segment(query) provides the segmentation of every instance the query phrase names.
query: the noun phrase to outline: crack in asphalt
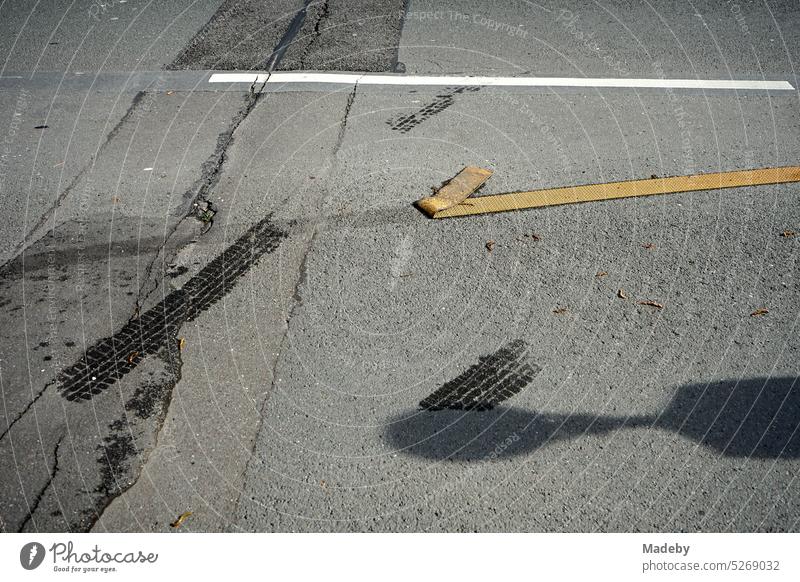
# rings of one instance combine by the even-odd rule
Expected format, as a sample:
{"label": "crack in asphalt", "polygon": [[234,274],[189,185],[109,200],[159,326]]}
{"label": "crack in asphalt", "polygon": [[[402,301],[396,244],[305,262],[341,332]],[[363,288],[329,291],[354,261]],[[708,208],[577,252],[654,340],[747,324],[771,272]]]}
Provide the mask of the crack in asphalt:
{"label": "crack in asphalt", "polygon": [[[201,165],[201,176],[190,188],[183,197],[193,200],[188,214],[172,226],[157,249],[145,272],[144,281],[135,302],[135,315],[141,312],[142,307],[152,293],[158,289],[158,281],[151,281],[152,272],[158,259],[173,236],[187,218],[194,217],[199,219],[201,205],[211,206],[207,196],[216,187],[221,177],[221,170],[227,159],[227,150],[233,142],[233,136],[236,130],[257,104],[263,88],[267,81],[268,77],[262,83],[254,82],[244,100],[244,105],[232,119],[230,127],[218,136],[215,149],[211,156]],[[152,287],[142,293],[149,281]],[[167,263],[166,258],[162,256],[162,264]],[[181,250],[176,248],[175,255]],[[213,218],[209,221],[213,224]]]}
{"label": "crack in asphalt", "polygon": [[322,22],[330,17],[330,9],[328,0],[324,0],[320,13],[315,23],[313,33],[314,31],[314,36],[312,36],[309,42],[306,46],[299,60],[300,64],[299,69],[305,69],[305,60],[312,47],[318,40],[322,33],[320,29]]}
{"label": "crack in asphalt", "polygon": [[338,153],[342,145],[346,128],[349,118],[350,111],[355,99],[359,81],[361,77],[354,83],[352,90],[348,96],[338,133],[336,142],[334,146],[332,156],[335,157]]}
{"label": "crack in asphalt", "polygon": [[0,442],[8,434],[16,423],[23,418],[26,414],[46,391],[49,388],[55,385],[55,381],[51,381],[44,386],[25,407],[15,418],[12,422],[10,422],[0,436]]}
{"label": "crack in asphalt", "polygon": [[[164,412],[161,422],[154,429],[154,442],[157,443],[175,386],[180,379],[182,363],[179,349],[169,349],[170,338],[177,345],[177,334],[181,325],[209,307],[230,290],[238,277],[245,273],[261,255],[274,249],[287,234],[271,228],[268,216],[246,232],[237,242],[212,261],[181,289],[172,293],[142,316],[141,311],[148,298],[159,288],[158,278],[153,276],[158,260],[168,261],[164,253],[168,243],[186,219],[197,216],[195,209],[206,200],[220,180],[223,167],[227,160],[227,150],[233,142],[235,132],[259,101],[264,82],[252,84],[242,107],[233,118],[229,127],[218,136],[214,152],[201,167],[201,175],[184,197],[192,200],[191,210],[173,225],[160,243],[145,271],[144,282],[135,301],[134,313],[118,334],[95,343],[75,365],[60,372],[56,380],[45,385],[7,427],[0,437],[4,438],[18,421],[24,418],[46,391],[58,383],[61,394],[69,400],[85,400],[131,371],[149,353],[161,352],[170,371],[170,377],[156,390],[161,396]],[[100,509],[91,511],[92,519],[83,525],[87,531],[99,519],[107,506],[139,479],[139,471],[126,487],[106,487]],[[106,138],[98,153],[132,116],[144,95],[143,91],[137,95],[124,117]],[[57,458],[51,478],[37,497],[21,528],[27,525],[58,469]],[[84,169],[36,228],[41,226],[69,193],[88,169]],[[166,324],[153,333],[145,333],[147,322]],[[146,346],[145,351],[131,359],[132,346]],[[87,387],[83,381],[93,377],[101,380]],[[132,470],[129,466],[119,466],[117,472]],[[113,475],[115,467],[109,465],[108,469]],[[184,303],[183,309],[175,306],[179,303]],[[97,492],[104,493],[102,484]],[[102,482],[108,485],[108,479],[103,478]],[[184,315],[175,319],[175,313]],[[186,306],[186,301],[195,303]]]}
{"label": "crack in asphalt", "polygon": [[[278,348],[277,353],[270,370],[271,380],[269,389],[261,406],[260,415],[261,420],[255,434],[260,433],[264,415],[263,411],[268,404],[275,389],[277,369],[284,353],[285,347],[289,334],[290,325],[297,308],[302,305],[302,297],[300,289],[307,280],[307,262],[312,248],[320,231],[320,225],[326,220],[321,211],[314,221],[314,230],[303,252],[292,294],[292,304],[287,313],[285,320],[285,329]],[[331,155],[334,164],[344,138],[350,111],[356,95],[358,83],[358,79],[354,84],[353,88],[348,97],[343,114],[336,142]],[[257,446],[257,439],[254,439],[243,473],[247,474]],[[233,514],[238,516],[243,490],[237,498]],[[324,200],[322,205],[324,209]]]}
{"label": "crack in asphalt", "polygon": [[30,508],[18,531],[21,533],[32,518],[46,492],[50,487],[59,469],[58,462],[58,454],[60,446],[64,437],[63,435],[58,439],[53,452],[54,463],[47,481],[34,500],[33,504]]}
{"label": "crack in asphalt", "polygon": [[[131,371],[148,355],[160,355],[168,367],[168,377],[148,395],[137,392],[126,404],[126,410],[132,410],[139,416],[150,417],[156,406],[161,406],[153,436],[154,442],[147,455],[141,455],[133,440],[127,416],[110,424],[111,433],[100,447],[101,484],[96,491],[101,497],[89,520],[82,524],[84,530],[91,529],[111,503],[136,483],[152,451],[157,447],[175,387],[181,378],[183,364],[177,339],[180,328],[197,317],[226,295],[263,255],[273,252],[289,234],[275,228],[269,215],[252,227],[183,286],[140,317],[132,320],[118,333],[95,344],[80,361],[60,375],[59,392],[69,401],[89,400]],[[134,471],[130,459],[137,455],[141,461]],[[134,473],[128,482],[121,483],[121,476]],[[138,354],[133,358],[125,354]]]}
{"label": "crack in asphalt", "polygon": [[234,133],[255,107],[261,96],[261,91],[267,82],[270,75],[262,82],[254,82],[244,100],[244,105],[234,117],[229,128],[218,136],[217,143],[214,153],[201,167],[201,175],[199,187],[195,199],[195,205],[198,200],[206,201],[207,194],[217,185],[221,177],[221,170],[227,159],[227,150],[233,142]]}
{"label": "crack in asphalt", "polygon": [[249,229],[235,242],[202,269],[181,288],[171,292],[160,302],[143,314],[131,318],[123,328],[112,336],[100,340],[87,350],[79,361],[60,372],[58,392],[69,401],[86,401],[105,390],[138,366],[143,359],[176,345],[179,330],[186,323],[192,321],[226,295],[262,256],[276,250],[286,233],[272,226],[271,216],[267,216]]}
{"label": "crack in asphalt", "polygon": [[[160,287],[159,277],[154,276],[160,259],[163,265],[170,260],[166,255],[167,245],[186,219],[199,216],[198,208],[204,203],[209,204],[209,195],[219,183],[236,130],[259,102],[266,81],[252,84],[241,108],[233,118],[229,127],[218,136],[214,153],[201,165],[201,175],[184,196],[191,201],[190,211],[173,225],[159,243],[152,258],[145,269],[141,285],[134,303],[134,314],[116,335],[95,343],[76,364],[60,372],[56,380],[45,385],[8,426],[0,438],[5,437],[17,422],[26,416],[45,392],[55,384],[64,398],[73,401],[86,401],[134,369],[148,354],[157,353],[165,360],[170,372],[169,377],[156,388],[163,407],[163,417],[154,430],[154,449],[168,411],[172,393],[181,376],[182,360],[176,342],[180,326],[191,320],[225,294],[240,275],[247,271],[260,255],[252,250],[249,260],[231,256],[240,250],[235,243],[203,269],[182,288],[170,294],[153,308],[142,314],[148,300]],[[93,519],[86,529],[98,521],[109,504],[137,482],[146,459],[135,468],[130,467],[131,442],[121,440],[117,421],[108,426],[113,431],[102,446],[105,472],[97,491],[102,497],[91,511]],[[26,238],[26,244],[31,235],[47,221],[96,162],[97,156],[135,115],[146,92],[137,93],[125,114],[106,137],[89,164],[74,179]],[[308,9],[315,3],[309,0],[298,13],[269,61],[268,70],[276,68],[304,23]],[[287,315],[286,328],[279,353],[283,351],[291,320],[297,307],[302,304],[300,290],[306,279],[305,266],[319,229],[317,224],[303,256],[293,294],[294,304]],[[206,275],[206,270],[239,263],[246,266],[242,269],[230,268],[222,274],[220,288],[201,291],[202,298],[198,301],[193,291],[193,281]],[[47,482],[36,498],[20,529],[28,525],[58,471],[58,451],[63,438],[62,433],[53,453],[53,469]],[[348,97],[333,152],[334,158],[342,145],[350,113],[357,91],[357,81]],[[302,61],[322,33],[323,22],[331,15],[327,0],[322,4],[314,26],[314,35],[303,53]],[[282,232],[269,239],[268,250],[274,250],[286,234]],[[117,474],[132,473],[132,477],[121,486],[117,481]],[[220,292],[219,297],[206,297],[203,293]],[[249,236],[255,237],[251,228],[237,243]],[[132,347],[144,348],[135,356]],[[255,238],[249,238],[250,245],[257,245]]]}
{"label": "crack in asphalt", "polygon": [[[97,448],[101,454],[97,460],[102,479],[95,492],[101,495],[94,513],[89,514],[89,518],[83,525],[83,529],[88,531],[92,529],[112,502],[136,484],[143,468],[147,463],[159,444],[161,430],[166,419],[172,399],[173,389],[181,379],[182,360],[180,348],[176,345],[172,345],[163,361],[170,367],[171,378],[158,385],[150,386],[149,394],[143,393],[148,391],[140,387],[125,404],[126,414],[108,425],[111,432]],[[143,419],[150,418],[159,403],[158,420],[158,429],[154,434],[152,446],[148,449],[138,449],[127,412],[133,412],[135,416]],[[139,473],[129,482],[124,482],[124,475],[131,472],[130,458],[138,456],[140,460]]]}

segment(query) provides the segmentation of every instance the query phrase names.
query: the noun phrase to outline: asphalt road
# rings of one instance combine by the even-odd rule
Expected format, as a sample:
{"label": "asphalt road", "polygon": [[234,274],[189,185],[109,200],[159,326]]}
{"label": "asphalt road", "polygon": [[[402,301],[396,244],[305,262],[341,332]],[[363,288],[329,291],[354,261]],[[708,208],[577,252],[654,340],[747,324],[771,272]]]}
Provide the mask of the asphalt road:
{"label": "asphalt road", "polygon": [[168,531],[178,514],[193,512],[177,531],[797,531],[800,525],[800,343],[797,339],[800,211],[798,184],[678,194],[437,221],[427,219],[410,204],[469,164],[495,171],[479,195],[555,186],[793,164],[800,158],[800,104],[797,91],[389,86],[358,84],[209,84],[209,71],[348,71],[405,74],[784,80],[798,88],[800,11],[794,2],[639,3],[380,1],[115,2],[35,7],[16,1],[1,6],[0,211],[6,219],[0,231],[0,528],[5,531]]}

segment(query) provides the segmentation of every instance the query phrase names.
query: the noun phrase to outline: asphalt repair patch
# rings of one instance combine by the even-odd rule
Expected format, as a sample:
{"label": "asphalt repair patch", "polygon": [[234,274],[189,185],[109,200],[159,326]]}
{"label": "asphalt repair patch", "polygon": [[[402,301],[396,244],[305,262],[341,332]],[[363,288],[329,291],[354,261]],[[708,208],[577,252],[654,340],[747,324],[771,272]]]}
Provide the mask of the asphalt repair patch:
{"label": "asphalt repair patch", "polygon": [[323,70],[381,72],[392,72],[398,67],[397,54],[405,10],[405,0],[270,0],[226,0],[206,25],[200,30],[168,68],[173,69],[231,70]]}
{"label": "asphalt repair patch", "polygon": [[59,391],[66,399],[72,401],[89,400],[129,373],[146,357],[167,350],[176,350],[178,333],[182,325],[193,320],[227,294],[244,274],[265,254],[273,252],[287,235],[273,226],[268,216],[246,231],[240,238],[193,277],[180,289],[174,291],[151,309],[130,321],[117,333],[110,337],[100,340],[87,350],[79,361],[61,372],[58,377]]}
{"label": "asphalt repair patch", "polygon": [[447,382],[432,394],[420,402],[420,408],[431,411],[448,409],[465,410],[488,410],[521,392],[542,369],[529,361],[528,345],[522,340],[518,339],[508,343],[493,353],[479,358],[479,362],[454,379]]}

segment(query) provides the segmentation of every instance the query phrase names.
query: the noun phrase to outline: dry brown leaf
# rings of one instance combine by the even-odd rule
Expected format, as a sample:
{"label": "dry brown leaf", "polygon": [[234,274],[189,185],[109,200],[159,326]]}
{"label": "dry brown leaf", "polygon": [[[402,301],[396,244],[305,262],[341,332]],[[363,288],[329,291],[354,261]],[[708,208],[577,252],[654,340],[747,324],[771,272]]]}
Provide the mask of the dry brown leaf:
{"label": "dry brown leaf", "polygon": [[795,236],[797,233],[794,231],[788,230],[784,230],[781,234],[781,236],[785,238],[789,238]]}
{"label": "dry brown leaf", "polygon": [[490,253],[493,249],[495,244],[495,241],[494,240],[490,240],[486,242],[486,248]]}
{"label": "dry brown leaf", "polygon": [[139,354],[139,352],[137,351],[132,351],[127,358],[127,363],[132,365],[135,361]]}
{"label": "dry brown leaf", "polygon": [[648,300],[644,301],[637,302],[641,305],[651,306],[656,308],[659,309],[663,309],[663,305],[654,301]]}
{"label": "dry brown leaf", "polygon": [[190,511],[186,511],[180,515],[177,519],[169,524],[173,528],[177,528],[181,526],[185,521],[189,517],[194,513]]}
{"label": "dry brown leaf", "polygon": [[179,349],[182,351],[184,348],[186,344],[186,339],[182,337],[182,338],[179,339]]}
{"label": "dry brown leaf", "polygon": [[621,287],[618,291],[617,296],[622,299],[627,299],[627,296],[622,288]]}
{"label": "dry brown leaf", "polygon": [[553,313],[559,315],[567,312],[569,310],[566,308],[557,308],[553,310]]}
{"label": "dry brown leaf", "polygon": [[765,308],[759,308],[750,314],[751,317],[756,317],[764,315],[769,313],[769,310]]}
{"label": "dry brown leaf", "polygon": [[605,271],[598,271],[595,276],[598,278],[603,277],[608,275],[609,274]]}

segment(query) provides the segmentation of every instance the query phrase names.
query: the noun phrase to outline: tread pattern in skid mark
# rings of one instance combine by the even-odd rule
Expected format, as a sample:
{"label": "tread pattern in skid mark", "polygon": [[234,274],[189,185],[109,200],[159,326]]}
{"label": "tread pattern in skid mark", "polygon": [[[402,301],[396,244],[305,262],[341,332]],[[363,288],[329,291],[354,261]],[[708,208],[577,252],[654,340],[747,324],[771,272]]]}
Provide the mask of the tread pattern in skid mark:
{"label": "tread pattern in skid mark", "polygon": [[269,216],[253,226],[221,254],[214,259],[180,289],[173,291],[163,300],[139,317],[131,320],[117,334],[100,340],[87,350],[80,360],[60,373],[58,391],[69,401],[89,400],[129,373],[146,357],[157,353],[164,348],[173,350],[182,324],[193,320],[227,294],[244,274],[265,254],[273,252],[287,235],[273,226]]}
{"label": "tread pattern in skid mark", "polygon": [[470,410],[487,410],[521,392],[542,369],[529,361],[528,347],[523,340],[517,339],[506,344],[494,353],[479,358],[479,362],[454,379],[447,382],[432,394],[420,402],[420,408],[432,411],[447,409]]}
{"label": "tread pattern in skid mark", "polygon": [[402,133],[406,133],[429,118],[439,113],[454,104],[454,96],[465,92],[466,91],[473,92],[477,91],[481,88],[477,86],[467,86],[446,90],[442,93],[438,94],[433,101],[414,113],[397,117],[390,119],[386,122],[392,130],[399,131]]}

